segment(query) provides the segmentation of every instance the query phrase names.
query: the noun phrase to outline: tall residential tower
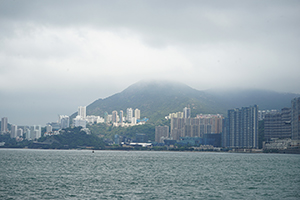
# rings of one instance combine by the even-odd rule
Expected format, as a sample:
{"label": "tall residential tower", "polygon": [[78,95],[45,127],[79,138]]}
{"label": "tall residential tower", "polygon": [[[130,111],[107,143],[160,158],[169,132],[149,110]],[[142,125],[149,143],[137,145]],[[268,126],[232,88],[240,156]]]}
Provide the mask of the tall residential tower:
{"label": "tall residential tower", "polygon": [[258,107],[259,106],[255,105],[254,106],[232,109],[233,110],[228,110],[228,116],[225,121],[226,127],[224,132],[223,133],[223,140],[226,141],[223,145],[224,147],[241,148],[258,148]]}
{"label": "tall residential tower", "polygon": [[291,117],[292,135],[292,139],[295,140],[300,140],[300,97],[296,98],[294,98],[291,102]]}
{"label": "tall residential tower", "polygon": [[1,134],[3,134],[7,132],[8,130],[8,118],[7,117],[3,117],[1,120]]}

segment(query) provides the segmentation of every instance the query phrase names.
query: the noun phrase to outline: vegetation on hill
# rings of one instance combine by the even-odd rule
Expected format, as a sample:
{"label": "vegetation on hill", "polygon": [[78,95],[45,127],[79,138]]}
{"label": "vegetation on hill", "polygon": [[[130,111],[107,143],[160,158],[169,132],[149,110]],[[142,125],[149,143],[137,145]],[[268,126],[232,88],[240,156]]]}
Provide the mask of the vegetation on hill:
{"label": "vegetation on hill", "polygon": [[43,145],[48,145],[48,148],[69,149],[90,147],[94,149],[103,149],[105,148],[105,144],[101,138],[93,134],[88,134],[84,131],[80,129],[82,129],[82,127],[73,127],[75,128],[71,128],[63,129],[61,134],[60,135],[56,135],[43,137],[38,140],[39,143],[34,144],[34,145],[43,147]]}
{"label": "vegetation on hill", "polygon": [[89,125],[86,126],[90,129],[91,133],[104,138],[113,140],[115,135],[123,136],[135,140],[136,134],[139,133],[143,133],[147,135],[148,140],[153,141],[155,140],[155,126],[164,125],[170,126],[170,120],[163,119],[159,119],[161,120],[157,120],[155,123],[147,122],[146,124],[127,127],[117,127],[110,125],[112,124],[101,123]]}
{"label": "vegetation on hill", "polygon": [[[141,118],[146,117],[150,119],[150,122],[155,123],[163,118],[170,113],[175,112],[182,111],[184,107],[190,105],[192,116],[196,116],[196,114],[205,113],[226,113],[226,111],[220,103],[214,101],[214,97],[201,91],[199,91],[181,83],[164,81],[156,81],[152,82],[139,82],[129,87],[120,93],[111,96],[105,99],[99,99],[87,106],[87,115],[95,115],[104,116],[104,112],[110,113],[114,110],[118,111],[123,110],[126,115],[126,108],[137,108],[141,110]],[[71,118],[75,117],[77,113],[74,113]]]}
{"label": "vegetation on hill", "polygon": [[36,141],[32,141],[24,140],[18,143],[15,138],[10,138],[9,134],[4,135],[0,135],[0,142],[5,142],[5,145],[2,147],[11,148],[31,148],[54,149],[72,149],[85,148],[89,147],[93,149],[105,149],[105,144],[103,141],[103,139],[93,134],[88,134],[80,129],[82,127],[77,127],[71,128],[64,129],[60,135],[45,136],[40,138]]}
{"label": "vegetation on hill", "polygon": [[[193,117],[200,113],[207,114],[224,114],[225,117],[228,109],[250,106],[255,104],[259,106],[259,109],[280,109],[286,107],[290,107],[291,100],[300,94],[286,93],[282,93],[264,90],[215,90],[199,91],[181,83],[168,81],[141,81],[130,86],[121,92],[104,99],[99,99],[87,106],[87,115],[97,115],[103,117],[105,112],[111,113],[115,110],[118,111],[123,110],[126,116],[126,108],[137,108],[141,110],[141,118],[145,117],[149,118],[151,123],[155,123],[160,120],[170,113],[175,112],[182,111],[185,106],[190,106],[192,118]],[[74,113],[71,117],[72,120],[78,113]]]}

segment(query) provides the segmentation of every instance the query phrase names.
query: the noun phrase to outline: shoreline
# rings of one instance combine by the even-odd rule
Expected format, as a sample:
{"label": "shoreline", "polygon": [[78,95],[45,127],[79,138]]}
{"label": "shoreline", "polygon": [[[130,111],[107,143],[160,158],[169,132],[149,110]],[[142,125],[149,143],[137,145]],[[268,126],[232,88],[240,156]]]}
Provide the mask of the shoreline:
{"label": "shoreline", "polygon": [[300,149],[289,149],[281,150],[273,149],[273,151],[266,152],[261,149],[261,151],[251,152],[253,151],[216,151],[202,150],[204,151],[198,150],[154,150],[148,149],[144,150],[134,149],[56,149],[30,148],[18,148],[12,147],[14,148],[4,147],[0,147],[0,150],[32,150],[59,151],[89,151],[93,152],[102,151],[112,151],[131,152],[131,151],[138,152],[181,152],[200,153],[229,153],[248,154],[300,154]]}

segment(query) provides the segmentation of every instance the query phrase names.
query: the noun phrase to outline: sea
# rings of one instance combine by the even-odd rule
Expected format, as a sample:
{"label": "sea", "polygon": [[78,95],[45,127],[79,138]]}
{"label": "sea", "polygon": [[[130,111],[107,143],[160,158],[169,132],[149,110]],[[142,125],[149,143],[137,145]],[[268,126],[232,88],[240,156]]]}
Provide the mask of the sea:
{"label": "sea", "polygon": [[300,155],[289,154],[235,153],[196,152],[142,151],[109,151],[75,150],[45,150],[23,149],[0,149],[0,199],[31,199],[148,199],[268,199],[300,199]]}

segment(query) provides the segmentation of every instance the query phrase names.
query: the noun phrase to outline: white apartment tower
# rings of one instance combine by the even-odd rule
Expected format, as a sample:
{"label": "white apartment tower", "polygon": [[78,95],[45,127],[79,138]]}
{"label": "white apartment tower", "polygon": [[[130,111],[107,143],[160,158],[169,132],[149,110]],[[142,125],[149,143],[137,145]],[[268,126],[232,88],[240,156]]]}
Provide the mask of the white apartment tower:
{"label": "white apartment tower", "polygon": [[17,133],[17,137],[22,137],[23,135],[23,129],[19,128],[18,127]]}
{"label": "white apartment tower", "polygon": [[183,110],[183,118],[190,118],[191,116],[191,109],[189,107],[185,107]]}
{"label": "white apartment tower", "polygon": [[79,106],[78,109],[78,116],[82,117],[84,120],[86,117],[86,106]]}
{"label": "white apartment tower", "polygon": [[46,131],[47,133],[52,132],[52,126],[48,124],[46,127]]}
{"label": "white apartment tower", "polygon": [[86,120],[81,117],[82,116],[77,115],[76,118],[73,119],[74,125],[76,127],[82,126],[80,127],[85,128],[86,128]]}
{"label": "white apartment tower", "polygon": [[3,117],[1,120],[1,132],[2,134],[7,132],[8,130],[8,118],[7,117]]}
{"label": "white apartment tower", "polygon": [[292,140],[300,140],[300,97],[296,98],[294,98],[291,102],[291,116],[292,134]]}
{"label": "white apartment tower", "polygon": [[135,111],[134,117],[137,119],[140,119],[140,110],[136,108]]}
{"label": "white apartment tower", "polygon": [[59,122],[61,127],[60,128],[62,129],[67,128],[71,125],[70,124],[69,116],[65,115],[59,115]]}
{"label": "white apartment tower", "polygon": [[10,134],[11,138],[16,138],[17,136],[17,132],[18,126],[16,125],[11,125],[11,136]]}
{"label": "white apartment tower", "polygon": [[130,122],[132,121],[133,113],[133,109],[131,108],[127,108],[127,113],[126,111],[127,116],[126,114],[126,120]]}

